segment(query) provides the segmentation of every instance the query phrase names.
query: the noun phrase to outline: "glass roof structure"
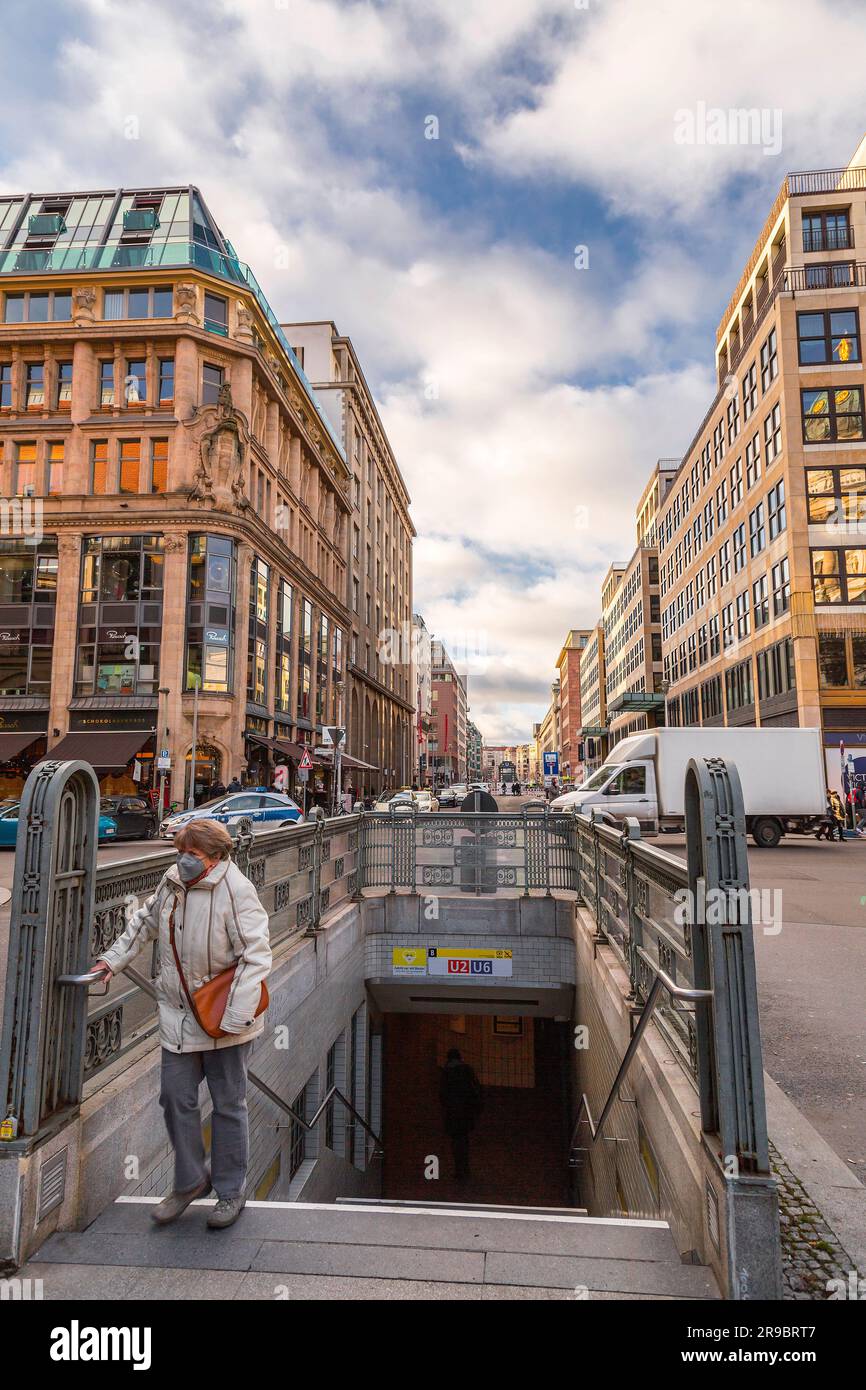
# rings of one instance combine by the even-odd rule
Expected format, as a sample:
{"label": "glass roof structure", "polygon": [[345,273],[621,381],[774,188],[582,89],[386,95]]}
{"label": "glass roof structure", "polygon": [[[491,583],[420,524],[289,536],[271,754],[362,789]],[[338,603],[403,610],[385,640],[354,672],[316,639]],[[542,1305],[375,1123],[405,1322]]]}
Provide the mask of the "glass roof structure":
{"label": "glass roof structure", "polygon": [[276,337],[280,342],[331,440],[345,461],[344,449],[250,267],[240,261],[231,243],[221,233],[195,186],[0,196],[0,276],[117,271],[195,267],[252,292]]}

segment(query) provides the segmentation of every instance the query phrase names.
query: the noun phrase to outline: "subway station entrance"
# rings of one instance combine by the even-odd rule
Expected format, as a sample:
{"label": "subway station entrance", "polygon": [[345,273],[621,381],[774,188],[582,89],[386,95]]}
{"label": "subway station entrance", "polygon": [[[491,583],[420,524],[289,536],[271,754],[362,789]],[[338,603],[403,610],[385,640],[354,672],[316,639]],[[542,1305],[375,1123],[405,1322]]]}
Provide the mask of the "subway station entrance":
{"label": "subway station entrance", "polygon": [[[382,1192],[387,1199],[562,1207],[572,1203],[567,1161],[569,1100],[568,1089],[568,1025],[547,1018],[500,1014],[389,1013],[384,1016],[383,1084],[383,1127],[385,1153]],[[479,1082],[481,1101],[468,1136],[468,1176],[457,1178],[454,1147],[441,1097],[441,1081],[449,1052],[456,1048]]]}

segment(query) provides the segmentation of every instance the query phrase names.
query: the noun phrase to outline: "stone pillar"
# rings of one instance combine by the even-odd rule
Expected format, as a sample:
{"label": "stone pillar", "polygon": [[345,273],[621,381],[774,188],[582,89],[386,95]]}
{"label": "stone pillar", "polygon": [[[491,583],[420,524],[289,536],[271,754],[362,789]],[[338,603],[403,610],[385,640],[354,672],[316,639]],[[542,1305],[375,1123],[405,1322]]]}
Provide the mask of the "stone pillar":
{"label": "stone pillar", "polygon": [[78,607],[80,591],[81,535],[60,535],[58,542],[58,581],[48,729],[48,749],[57,741],[52,733],[56,727],[62,737],[68,730],[68,705],[73,696],[77,640]]}
{"label": "stone pillar", "polygon": [[193,416],[200,397],[199,358],[198,344],[193,339],[181,334],[176,341],[175,350],[175,388],[174,409],[176,417],[184,422]]}
{"label": "stone pillar", "polygon": [[186,675],[185,655],[187,574],[187,536],[185,532],[167,532],[164,538],[164,570],[163,611],[159,677],[159,687],[169,689],[168,697],[160,697],[157,730],[157,754],[167,725],[170,731],[167,744],[171,759],[171,800],[185,802],[185,760],[188,740],[183,716],[183,695]]}
{"label": "stone pillar", "polygon": [[70,417],[72,428],[68,436],[65,458],[65,490],[72,494],[88,495],[91,490],[89,446],[89,437],[76,427],[93,414],[96,406],[98,385],[96,360],[92,345],[88,340],[80,339],[75,342],[73,350],[73,381]]}

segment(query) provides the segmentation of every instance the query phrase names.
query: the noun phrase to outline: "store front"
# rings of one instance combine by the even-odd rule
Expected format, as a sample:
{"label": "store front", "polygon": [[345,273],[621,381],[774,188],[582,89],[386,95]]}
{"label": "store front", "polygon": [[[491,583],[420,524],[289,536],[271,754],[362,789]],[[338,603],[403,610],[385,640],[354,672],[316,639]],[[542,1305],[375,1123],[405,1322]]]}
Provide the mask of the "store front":
{"label": "store front", "polygon": [[34,765],[46,756],[47,738],[44,728],[44,719],[39,716],[31,716],[42,728],[26,728],[27,715],[0,714],[0,801],[20,796],[27,778]]}
{"label": "store front", "polygon": [[50,756],[67,760],[80,759],[93,765],[103,795],[146,795],[152,802],[157,796],[158,776],[156,768],[156,711],[73,710],[70,715],[70,731],[49,749]]}
{"label": "store front", "polygon": [[[214,794],[212,790],[215,786],[225,785],[221,772],[222,758],[218,749],[206,741],[199,739],[196,750],[194,770],[194,804],[198,805],[211,799]],[[193,768],[193,755],[191,749],[187,751],[185,762],[184,807],[188,803],[191,773]]]}

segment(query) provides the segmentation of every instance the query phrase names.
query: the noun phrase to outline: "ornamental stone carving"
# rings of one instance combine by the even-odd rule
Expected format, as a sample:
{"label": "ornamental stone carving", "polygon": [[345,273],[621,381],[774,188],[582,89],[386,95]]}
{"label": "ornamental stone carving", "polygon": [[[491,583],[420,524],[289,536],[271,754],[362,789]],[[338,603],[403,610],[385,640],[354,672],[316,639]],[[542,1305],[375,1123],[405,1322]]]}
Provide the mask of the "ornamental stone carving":
{"label": "ornamental stone carving", "polygon": [[237,300],[236,305],[236,338],[245,341],[252,342],[254,333],[254,319],[251,310],[242,300]]}
{"label": "ornamental stone carving", "polygon": [[200,409],[189,426],[199,437],[198,459],[190,499],[223,511],[246,510],[250,504],[245,489],[250,441],[250,433],[247,420],[243,413],[234,407],[230,385],[226,383],[220,387],[217,404]]}
{"label": "ornamental stone carving", "polygon": [[73,320],[75,324],[88,324],[93,322],[97,297],[96,289],[91,286],[85,285],[73,289]]}
{"label": "ornamental stone carving", "polygon": [[197,290],[195,285],[187,283],[177,283],[174,288],[175,318],[196,323],[200,322],[200,317],[197,308]]}

